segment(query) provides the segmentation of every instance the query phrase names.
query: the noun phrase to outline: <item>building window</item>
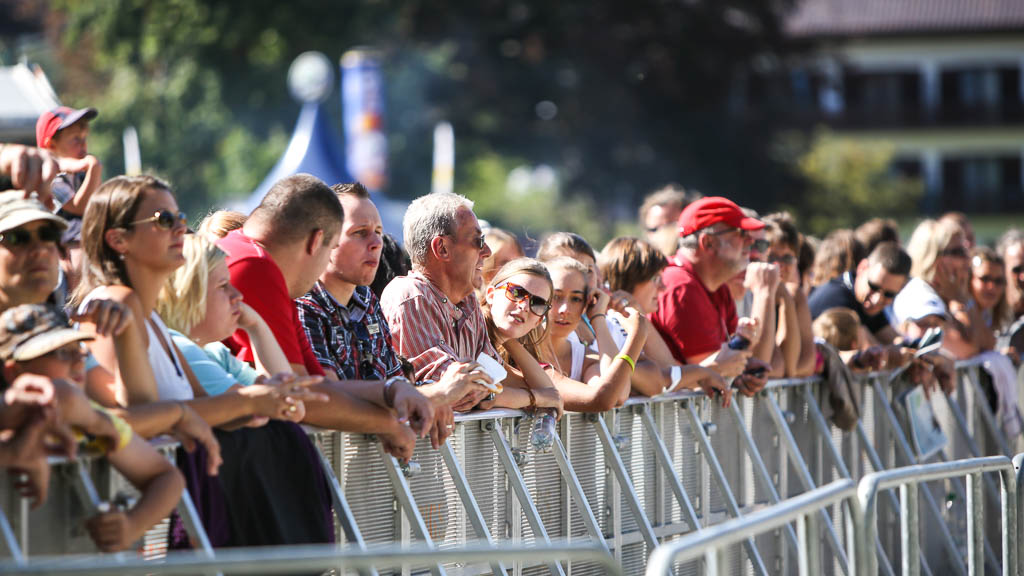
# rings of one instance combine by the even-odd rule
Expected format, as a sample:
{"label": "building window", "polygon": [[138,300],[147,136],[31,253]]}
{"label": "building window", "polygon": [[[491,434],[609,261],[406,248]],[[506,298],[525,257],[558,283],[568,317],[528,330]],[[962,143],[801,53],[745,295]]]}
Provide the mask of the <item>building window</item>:
{"label": "building window", "polygon": [[977,156],[973,157],[948,158],[943,161],[943,197],[944,209],[971,212],[1019,211],[1024,205],[1024,195],[1021,188],[1021,158],[1017,156]]}

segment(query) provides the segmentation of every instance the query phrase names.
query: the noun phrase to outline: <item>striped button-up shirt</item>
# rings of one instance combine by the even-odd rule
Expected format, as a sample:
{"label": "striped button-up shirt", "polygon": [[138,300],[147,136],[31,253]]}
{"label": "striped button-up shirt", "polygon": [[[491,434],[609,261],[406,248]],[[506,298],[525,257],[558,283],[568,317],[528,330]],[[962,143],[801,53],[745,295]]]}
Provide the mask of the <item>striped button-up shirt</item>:
{"label": "striped button-up shirt", "polygon": [[412,272],[407,276],[395,278],[385,289],[381,298],[381,305],[392,334],[392,342],[395,350],[410,361],[416,369],[417,380],[438,380],[452,361],[473,361],[482,353],[486,353],[500,362],[500,358],[489,339],[485,320],[475,295],[471,294],[458,303],[451,302],[443,292],[419,272]]}
{"label": "striped button-up shirt", "polygon": [[299,318],[318,362],[328,373],[332,372],[341,380],[383,380],[401,373],[401,366],[390,341],[390,332],[376,297],[367,286],[357,286],[347,306],[340,304],[318,280],[308,294],[295,300]]}

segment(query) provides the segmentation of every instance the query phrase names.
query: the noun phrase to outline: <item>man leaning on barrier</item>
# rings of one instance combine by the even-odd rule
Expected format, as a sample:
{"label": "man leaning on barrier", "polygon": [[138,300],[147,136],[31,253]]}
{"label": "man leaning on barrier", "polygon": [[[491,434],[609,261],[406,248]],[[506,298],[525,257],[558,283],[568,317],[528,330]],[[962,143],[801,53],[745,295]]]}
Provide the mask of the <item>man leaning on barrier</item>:
{"label": "man leaning on barrier", "polygon": [[[474,291],[483,285],[482,269],[484,260],[491,255],[470,200],[454,193],[434,193],[415,199],[408,208],[403,221],[404,242],[412,260],[413,270],[409,275],[395,278],[382,293],[381,304],[392,332],[392,342],[397,352],[408,359],[416,369],[416,378],[422,382],[433,381],[418,388],[437,406],[446,406],[458,411],[470,410],[494,392],[489,391],[491,380],[475,361],[482,353],[501,362],[488,336],[485,320]],[[458,370],[472,374],[471,379],[444,381],[442,377],[452,364],[465,362]]]}
{"label": "man leaning on barrier", "polygon": [[[764,223],[746,216],[734,202],[720,197],[708,197],[694,202],[685,208],[679,217],[680,249],[661,276],[666,289],[659,295],[659,308],[650,318],[679,362],[709,366],[726,377],[735,377],[733,382],[743,394],[751,396],[765,386],[764,373],[770,366],[751,356],[750,350],[730,349],[727,341],[740,325],[735,305],[726,283],[739,271],[747,267],[752,239],[748,232],[764,228]],[[771,270],[774,269],[777,283],[777,269],[760,264],[753,267],[751,289],[757,298],[771,298]],[[753,323],[754,331],[761,327]]]}

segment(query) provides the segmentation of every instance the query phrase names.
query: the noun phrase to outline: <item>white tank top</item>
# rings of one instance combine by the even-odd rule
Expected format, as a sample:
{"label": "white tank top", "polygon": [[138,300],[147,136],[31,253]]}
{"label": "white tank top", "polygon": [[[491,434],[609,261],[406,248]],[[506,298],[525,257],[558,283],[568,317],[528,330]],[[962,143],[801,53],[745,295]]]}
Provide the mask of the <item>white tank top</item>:
{"label": "white tank top", "polygon": [[571,369],[569,375],[571,379],[582,382],[584,361],[586,354],[586,346],[576,338],[571,338],[576,334],[572,334],[568,339],[571,351]]}
{"label": "white tank top", "polygon": [[149,342],[147,352],[157,385],[157,389],[160,400],[192,400],[194,396],[191,386],[177,358],[169,355],[154,329],[154,325],[163,338],[163,342],[169,347],[172,341],[169,331],[156,312],[152,312],[146,325]]}

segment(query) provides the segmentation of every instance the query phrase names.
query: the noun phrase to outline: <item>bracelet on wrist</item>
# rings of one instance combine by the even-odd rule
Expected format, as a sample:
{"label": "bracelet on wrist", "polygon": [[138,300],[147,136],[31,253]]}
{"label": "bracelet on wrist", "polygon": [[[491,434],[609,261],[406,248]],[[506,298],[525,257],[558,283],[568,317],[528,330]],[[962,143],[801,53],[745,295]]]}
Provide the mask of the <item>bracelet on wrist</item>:
{"label": "bracelet on wrist", "polygon": [[621,359],[625,360],[630,367],[632,371],[635,371],[635,360],[625,353],[621,353],[614,357],[617,359]]}
{"label": "bracelet on wrist", "polygon": [[404,376],[394,376],[386,381],[383,390],[383,399],[386,407],[390,408],[394,408],[395,398],[397,391],[394,387],[395,384],[402,381],[409,382]]}
{"label": "bracelet on wrist", "polygon": [[588,317],[588,318],[592,323],[596,318],[601,317],[606,317],[606,313],[599,313]]}
{"label": "bracelet on wrist", "polygon": [[525,388],[525,389],[529,396],[529,404],[527,408],[528,411],[532,411],[536,410],[537,406],[536,397],[534,392],[529,387]]}

